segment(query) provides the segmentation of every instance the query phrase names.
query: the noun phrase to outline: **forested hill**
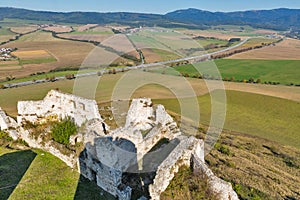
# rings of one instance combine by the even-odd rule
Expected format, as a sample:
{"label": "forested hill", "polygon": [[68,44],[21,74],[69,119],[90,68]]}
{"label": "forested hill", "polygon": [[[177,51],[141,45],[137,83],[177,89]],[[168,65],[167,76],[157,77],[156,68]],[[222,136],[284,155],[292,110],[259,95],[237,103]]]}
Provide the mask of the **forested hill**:
{"label": "forested hill", "polygon": [[106,24],[116,23],[121,24],[135,26],[151,26],[174,27],[203,28],[213,25],[250,25],[254,27],[267,28],[282,30],[286,30],[290,28],[300,29],[300,10],[296,9],[282,9],[252,11],[232,12],[224,13],[226,12],[212,12],[195,9],[191,9],[179,10],[162,15],[156,14],[131,13],[125,12],[106,13],[88,12],[70,12],[66,13],[60,12],[36,11],[16,8],[4,8],[3,6],[0,10],[0,19],[7,18],[13,18],[30,20],[49,21],[56,23],[68,23],[85,24],[89,23]]}

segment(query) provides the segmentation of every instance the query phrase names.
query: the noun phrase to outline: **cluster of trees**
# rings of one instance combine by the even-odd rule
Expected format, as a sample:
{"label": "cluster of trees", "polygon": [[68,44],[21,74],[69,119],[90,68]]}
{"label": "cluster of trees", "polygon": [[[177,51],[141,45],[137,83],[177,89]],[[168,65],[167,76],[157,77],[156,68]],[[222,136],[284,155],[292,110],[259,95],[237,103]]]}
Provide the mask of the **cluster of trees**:
{"label": "cluster of trees", "polygon": [[[199,75],[201,74],[192,74],[181,72],[180,71],[180,75],[184,77],[199,78],[199,79],[212,80],[221,80],[231,82],[240,82],[247,83],[262,84],[279,85],[280,83],[281,82],[269,81],[264,81],[264,82],[259,78],[255,79],[252,77],[248,79],[238,80],[236,80],[234,76],[221,78],[222,77],[219,77],[207,74]],[[295,84],[291,83],[287,85],[294,86],[300,86],[300,84]],[[163,71],[162,74],[165,74],[165,71]]]}
{"label": "cluster of trees", "polygon": [[75,75],[73,74],[68,74],[64,76],[66,77],[65,78],[69,80],[75,79]]}
{"label": "cluster of trees", "polygon": [[30,74],[30,76],[41,75],[45,74],[47,72],[38,72]]}

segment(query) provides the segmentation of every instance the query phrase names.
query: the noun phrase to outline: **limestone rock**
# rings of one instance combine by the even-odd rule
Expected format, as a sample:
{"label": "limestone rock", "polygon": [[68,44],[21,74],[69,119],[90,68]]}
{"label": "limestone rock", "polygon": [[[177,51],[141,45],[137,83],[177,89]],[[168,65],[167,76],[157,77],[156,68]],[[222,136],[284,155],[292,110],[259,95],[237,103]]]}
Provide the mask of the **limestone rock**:
{"label": "limestone rock", "polygon": [[18,125],[14,119],[6,115],[6,114],[2,109],[0,106],[0,130],[6,130],[10,128],[14,128],[15,129]]}

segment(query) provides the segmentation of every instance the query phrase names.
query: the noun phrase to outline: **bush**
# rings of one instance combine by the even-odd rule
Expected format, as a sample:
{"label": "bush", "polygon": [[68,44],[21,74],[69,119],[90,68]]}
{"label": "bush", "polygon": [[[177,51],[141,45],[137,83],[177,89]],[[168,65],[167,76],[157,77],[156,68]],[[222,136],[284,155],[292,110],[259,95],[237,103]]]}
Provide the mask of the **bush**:
{"label": "bush", "polygon": [[65,75],[65,78],[69,80],[74,79],[75,79],[75,75],[73,74],[69,74]]}
{"label": "bush", "polygon": [[54,140],[55,141],[61,144],[68,145],[70,136],[76,133],[77,129],[76,125],[75,124],[70,118],[67,118],[59,122],[55,122],[51,129],[51,135]]}

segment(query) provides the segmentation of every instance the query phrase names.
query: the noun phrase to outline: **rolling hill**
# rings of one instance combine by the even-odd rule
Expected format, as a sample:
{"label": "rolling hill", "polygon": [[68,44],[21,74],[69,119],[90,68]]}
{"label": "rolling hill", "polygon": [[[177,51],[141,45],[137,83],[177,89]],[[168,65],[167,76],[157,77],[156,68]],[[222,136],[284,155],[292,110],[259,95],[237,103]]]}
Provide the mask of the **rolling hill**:
{"label": "rolling hill", "polygon": [[232,12],[212,12],[195,9],[192,8],[183,10],[179,10],[162,15],[158,14],[131,13],[127,12],[112,12],[108,13],[86,12],[70,12],[66,13],[62,12],[35,11],[17,8],[2,7],[0,10],[0,19],[9,18],[13,18],[30,20],[49,21],[56,23],[68,23],[85,24],[89,23],[104,24],[108,24],[115,23],[134,26],[160,26],[168,28],[173,27],[181,27],[203,29],[212,25],[249,25],[255,27],[282,30],[288,30],[289,28],[300,29],[300,9],[288,9],[284,8],[269,10],[263,10]]}

